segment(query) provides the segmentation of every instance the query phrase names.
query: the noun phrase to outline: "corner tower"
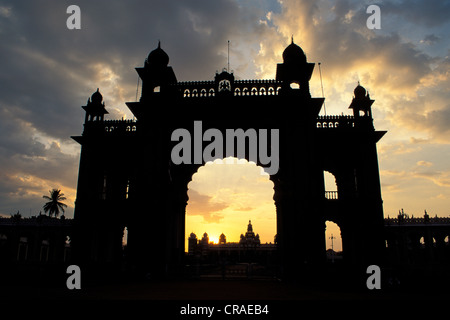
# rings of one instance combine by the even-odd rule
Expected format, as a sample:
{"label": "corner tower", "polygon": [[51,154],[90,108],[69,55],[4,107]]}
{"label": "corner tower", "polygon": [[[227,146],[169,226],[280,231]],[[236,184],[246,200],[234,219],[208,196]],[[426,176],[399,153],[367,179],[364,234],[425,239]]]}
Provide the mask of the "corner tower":
{"label": "corner tower", "polygon": [[283,81],[283,91],[290,91],[292,84],[297,84],[301,93],[306,96],[311,97],[309,88],[309,84],[315,63],[308,63],[306,56],[302,48],[295,44],[292,37],[291,43],[284,51],[282,55],[283,59],[283,63],[277,65],[276,80]]}
{"label": "corner tower", "polygon": [[99,91],[98,87],[97,91],[92,94],[91,98],[88,99],[86,106],[82,106],[82,107],[86,112],[85,119],[85,123],[92,121],[103,121],[104,119],[104,115],[109,113],[108,112],[105,108],[105,104],[103,101],[103,97]]}
{"label": "corner tower", "polygon": [[166,88],[168,84],[173,84],[177,82],[177,79],[171,66],[168,66],[169,62],[169,56],[161,47],[161,43],[158,41],[158,47],[150,52],[144,63],[144,66],[140,68],[135,68],[142,80],[142,91],[141,100],[144,100],[155,92],[162,91]]}

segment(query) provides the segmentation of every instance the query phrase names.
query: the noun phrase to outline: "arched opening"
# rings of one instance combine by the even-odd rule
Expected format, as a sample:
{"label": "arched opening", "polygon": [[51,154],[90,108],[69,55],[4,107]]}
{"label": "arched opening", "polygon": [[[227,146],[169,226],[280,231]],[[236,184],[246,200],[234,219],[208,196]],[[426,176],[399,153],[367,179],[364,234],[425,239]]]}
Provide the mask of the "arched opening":
{"label": "arched opening", "polygon": [[128,241],[128,228],[126,227],[125,226],[123,230],[122,243],[122,247],[125,249],[127,245]]}
{"label": "arched opening", "polygon": [[17,261],[26,261],[28,256],[28,238],[26,237],[20,237],[19,240],[18,248],[17,253]]}
{"label": "arched opening", "polygon": [[337,200],[338,198],[338,189],[336,179],[334,175],[328,171],[324,171],[323,173],[324,177],[325,197],[326,199],[331,200]]}
{"label": "arched opening", "polygon": [[[186,208],[185,237],[185,253],[193,258],[198,257],[210,264],[218,264],[222,261],[226,260],[228,264],[256,262],[264,263],[270,260],[270,255],[274,255],[276,247],[274,240],[277,232],[275,207],[273,199],[274,187],[269,175],[260,167],[255,164],[244,159],[229,158],[217,159],[213,162],[208,162],[197,170],[188,186],[188,194],[189,198]],[[255,245],[251,248],[255,251],[251,261],[244,260],[249,241]],[[207,243],[202,241],[204,233],[208,235]],[[244,249],[243,240],[246,246]],[[221,240],[226,239],[225,243]]]}
{"label": "arched opening", "polygon": [[425,248],[425,238],[422,236],[419,241],[420,245],[420,248]]}
{"label": "arched opening", "polygon": [[126,262],[127,261],[128,253],[128,227],[125,226],[123,229],[122,240],[122,261]]}
{"label": "arched opening", "polygon": [[71,253],[71,238],[68,234],[65,238],[64,245],[64,252],[63,261],[70,261]]}
{"label": "arched opening", "polygon": [[341,233],[340,227],[335,223],[331,221],[326,221],[325,225],[326,225],[325,233],[326,253],[327,261],[333,263],[339,261],[343,259],[343,251]]}
{"label": "arched opening", "polygon": [[49,248],[50,244],[48,239],[45,239],[41,241],[40,256],[40,261],[43,262],[48,262],[49,256]]}
{"label": "arched opening", "polygon": [[272,242],[276,233],[276,225],[275,206],[273,200],[273,183],[263,169],[252,162],[242,159],[231,158],[219,159],[205,164],[194,174],[188,186],[188,194],[189,198],[186,210],[186,240],[193,231],[199,239],[206,231],[211,239],[218,239],[223,232],[228,242],[239,241],[240,234],[245,232],[249,220],[253,221],[255,227],[259,224],[258,232],[262,242]]}
{"label": "arched opening", "polygon": [[290,88],[293,89],[300,89],[300,85],[297,83],[293,82],[290,84]]}

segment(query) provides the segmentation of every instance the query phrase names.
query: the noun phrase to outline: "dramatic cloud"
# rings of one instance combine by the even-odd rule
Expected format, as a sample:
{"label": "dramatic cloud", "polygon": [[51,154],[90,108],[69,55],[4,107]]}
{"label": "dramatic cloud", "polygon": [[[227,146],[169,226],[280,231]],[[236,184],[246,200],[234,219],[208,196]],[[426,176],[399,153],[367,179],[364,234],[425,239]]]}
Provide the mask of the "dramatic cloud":
{"label": "dramatic cloud", "polygon": [[204,221],[208,223],[216,223],[220,222],[223,218],[223,214],[221,211],[229,207],[229,204],[221,201],[214,201],[213,197],[206,195],[201,194],[193,189],[189,189],[189,197],[188,208],[189,214],[194,216],[198,215],[203,217]]}
{"label": "dramatic cloud", "polygon": [[[84,114],[80,107],[98,87],[102,93],[111,119],[133,117],[124,104],[137,98],[137,75],[134,68],[142,66],[148,54],[160,41],[179,80],[212,80],[215,72],[227,66],[227,44],[230,39],[230,62],[236,78],[275,78],[276,64],[282,62],[282,52],[292,38],[305,50],[308,61],[317,63],[310,83],[313,96],[322,96],[317,62],[321,63],[327,114],[349,113],[348,107],[358,80],[369,90],[371,97],[376,100],[373,108],[376,129],[389,131],[379,144],[383,191],[405,192],[405,197],[394,199],[389,193],[383,194],[385,210],[392,213],[400,201],[408,201],[407,194],[423,199],[422,203],[434,203],[439,213],[447,216],[450,168],[445,161],[450,149],[450,56],[449,52],[450,4],[446,1],[396,0],[373,2],[381,7],[382,30],[369,30],[366,26],[368,4],[357,0],[274,0],[252,1],[241,0],[189,1],[76,1],[81,10],[81,30],[67,30],[66,25],[68,1],[49,2],[45,1],[0,1],[0,58],[2,70],[0,81],[0,214],[8,215],[20,210],[23,215],[35,214],[42,208],[42,195],[59,186],[68,197],[68,216],[73,212],[78,167],[79,147],[69,136],[81,134]],[[225,170],[222,177],[213,178],[209,185],[216,184],[222,193],[215,197],[196,185],[197,194],[190,194],[190,207],[197,206],[207,219],[219,219],[223,211],[234,210],[249,213],[257,211],[257,196],[246,196],[247,192],[223,186],[224,177],[244,176],[244,172]],[[404,181],[409,178],[427,183],[426,193]],[[221,198],[227,188],[233,191],[225,198]],[[258,198],[272,200],[273,193]],[[262,188],[263,184],[254,184],[255,188]],[[213,213],[207,217],[206,208]]]}

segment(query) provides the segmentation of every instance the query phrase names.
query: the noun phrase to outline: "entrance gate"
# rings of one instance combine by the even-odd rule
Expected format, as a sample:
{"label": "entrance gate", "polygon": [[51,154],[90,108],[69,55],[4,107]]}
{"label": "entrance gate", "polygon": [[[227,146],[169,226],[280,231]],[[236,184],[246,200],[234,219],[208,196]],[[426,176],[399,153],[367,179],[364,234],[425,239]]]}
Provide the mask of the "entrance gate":
{"label": "entrance gate", "polygon": [[[83,134],[72,138],[81,144],[81,153],[75,214],[76,234],[73,238],[74,253],[80,264],[104,270],[104,266],[119,267],[123,260],[121,241],[124,227],[128,229],[127,262],[132,270],[155,274],[180,273],[183,262],[185,243],[185,212],[188,199],[187,186],[196,170],[206,162],[202,156],[198,162],[197,148],[204,149],[210,142],[202,141],[200,146],[193,146],[190,163],[173,163],[172,151],[180,141],[173,141],[173,131],[182,128],[193,137],[197,134],[195,125],[200,121],[204,132],[210,128],[226,137],[227,129],[255,130],[258,134],[263,130],[278,130],[278,154],[273,140],[267,138],[267,153],[278,166],[269,173],[274,185],[274,200],[277,216],[278,253],[284,277],[319,269],[326,263],[324,233],[326,220],[335,221],[341,227],[346,264],[365,271],[368,265],[379,263],[384,246],[383,233],[383,214],[376,144],[386,132],[374,130],[371,107],[374,101],[362,86],[357,86],[350,106],[354,115],[330,116],[318,116],[325,99],[311,97],[309,83],[315,64],[308,62],[302,49],[292,42],[283,52],[283,63],[278,64],[275,80],[236,80],[228,70],[216,74],[213,81],[178,82],[167,55],[160,46],[151,52],[142,67],[136,69],[142,81],[142,93],[139,101],[126,103],[137,120],[103,120],[107,111],[100,91],[95,92],[84,107],[86,114]],[[336,177],[337,191],[330,195],[325,192],[323,172],[328,170]],[[244,157],[250,161],[251,147],[247,142]],[[256,164],[267,168],[267,162],[258,157]],[[225,156],[235,156],[239,151],[235,145],[234,153]]]}

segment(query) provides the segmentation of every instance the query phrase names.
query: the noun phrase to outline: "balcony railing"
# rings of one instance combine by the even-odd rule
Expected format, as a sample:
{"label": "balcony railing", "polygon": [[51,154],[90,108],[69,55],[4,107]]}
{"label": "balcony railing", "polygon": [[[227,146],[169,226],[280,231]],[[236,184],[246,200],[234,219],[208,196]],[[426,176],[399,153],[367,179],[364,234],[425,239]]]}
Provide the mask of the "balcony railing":
{"label": "balcony railing", "polygon": [[325,199],[330,200],[338,200],[338,191],[325,191]]}

